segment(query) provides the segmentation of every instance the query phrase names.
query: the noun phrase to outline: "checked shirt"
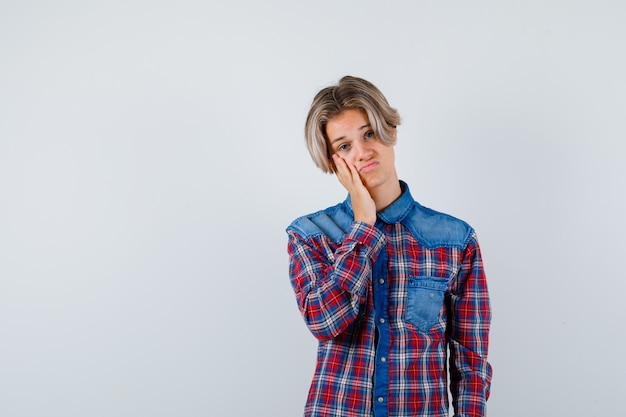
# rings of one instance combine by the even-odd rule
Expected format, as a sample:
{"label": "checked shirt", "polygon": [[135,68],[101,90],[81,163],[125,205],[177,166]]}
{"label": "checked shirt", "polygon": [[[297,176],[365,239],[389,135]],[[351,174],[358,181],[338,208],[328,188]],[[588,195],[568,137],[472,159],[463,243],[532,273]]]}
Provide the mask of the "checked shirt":
{"label": "checked shirt", "polygon": [[297,219],[287,228],[290,277],[300,311],[310,331],[319,341],[316,367],[305,408],[306,417],[385,417],[448,416],[448,384],[456,417],[485,416],[485,404],[490,391],[491,368],[487,361],[488,337],[491,314],[487,285],[476,234],[465,222],[422,206],[413,199],[407,185],[401,181],[403,193],[392,205],[380,212],[374,226],[354,221],[350,199],[328,209]]}

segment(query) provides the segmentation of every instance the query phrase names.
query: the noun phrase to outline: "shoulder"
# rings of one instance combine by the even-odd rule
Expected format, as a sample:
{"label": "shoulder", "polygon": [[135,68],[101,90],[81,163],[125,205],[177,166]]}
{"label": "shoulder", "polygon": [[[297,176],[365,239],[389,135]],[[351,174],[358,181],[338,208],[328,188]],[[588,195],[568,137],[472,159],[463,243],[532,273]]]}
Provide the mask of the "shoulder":
{"label": "shoulder", "polygon": [[340,242],[348,231],[353,221],[353,216],[348,210],[345,203],[341,203],[334,206],[309,214],[300,217],[294,220],[287,228],[287,232],[295,232],[305,239],[308,239],[321,236],[325,236],[335,242]]}
{"label": "shoulder", "polygon": [[403,222],[410,230],[414,237],[424,245],[428,247],[458,247],[465,248],[474,233],[474,229],[466,222],[451,215],[423,206],[417,202],[414,202],[412,209]]}

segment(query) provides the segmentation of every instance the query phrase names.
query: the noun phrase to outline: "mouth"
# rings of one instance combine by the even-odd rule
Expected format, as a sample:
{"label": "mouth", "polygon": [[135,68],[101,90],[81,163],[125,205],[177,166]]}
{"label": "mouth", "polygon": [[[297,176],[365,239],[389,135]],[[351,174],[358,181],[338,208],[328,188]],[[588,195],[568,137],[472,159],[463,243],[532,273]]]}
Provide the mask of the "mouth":
{"label": "mouth", "polygon": [[369,171],[375,168],[378,164],[378,162],[376,161],[371,161],[362,166],[359,170],[359,172],[364,173]]}

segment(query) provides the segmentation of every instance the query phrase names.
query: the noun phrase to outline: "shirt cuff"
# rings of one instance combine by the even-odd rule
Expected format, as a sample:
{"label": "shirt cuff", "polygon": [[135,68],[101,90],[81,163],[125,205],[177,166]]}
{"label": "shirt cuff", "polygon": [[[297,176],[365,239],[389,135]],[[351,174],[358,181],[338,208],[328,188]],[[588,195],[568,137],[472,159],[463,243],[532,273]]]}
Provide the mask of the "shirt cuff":
{"label": "shirt cuff", "polygon": [[355,221],[352,225],[350,230],[346,236],[344,241],[348,241],[358,243],[362,245],[364,249],[364,254],[373,259],[374,261],[380,251],[384,246],[386,242],[386,238],[384,234],[375,227],[365,222]]}

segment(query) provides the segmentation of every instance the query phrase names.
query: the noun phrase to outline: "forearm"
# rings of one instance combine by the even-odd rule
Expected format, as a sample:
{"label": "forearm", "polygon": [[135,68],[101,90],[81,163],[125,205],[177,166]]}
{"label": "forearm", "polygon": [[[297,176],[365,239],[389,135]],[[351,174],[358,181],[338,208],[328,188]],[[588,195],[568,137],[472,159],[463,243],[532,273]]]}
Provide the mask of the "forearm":
{"label": "forearm", "polygon": [[492,371],[487,359],[491,313],[490,300],[479,247],[475,235],[470,241],[464,255],[460,270],[450,295],[449,348],[450,352],[450,388],[456,417],[483,417],[486,413],[486,402],[489,396]]}
{"label": "forearm", "polygon": [[486,415],[486,402],[489,397],[492,371],[486,357],[469,350],[452,339],[450,342],[450,389],[452,396],[452,400],[455,413],[455,417],[482,417]]}
{"label": "forearm", "polygon": [[372,264],[384,243],[384,236],[374,228],[363,223],[355,222],[339,246],[333,253],[328,253],[330,248],[315,247],[319,242],[307,242],[296,233],[290,233],[288,250],[290,257],[290,277],[302,316],[313,335],[320,340],[326,340],[334,337],[343,332],[358,316],[359,312],[366,300],[372,273]]}

